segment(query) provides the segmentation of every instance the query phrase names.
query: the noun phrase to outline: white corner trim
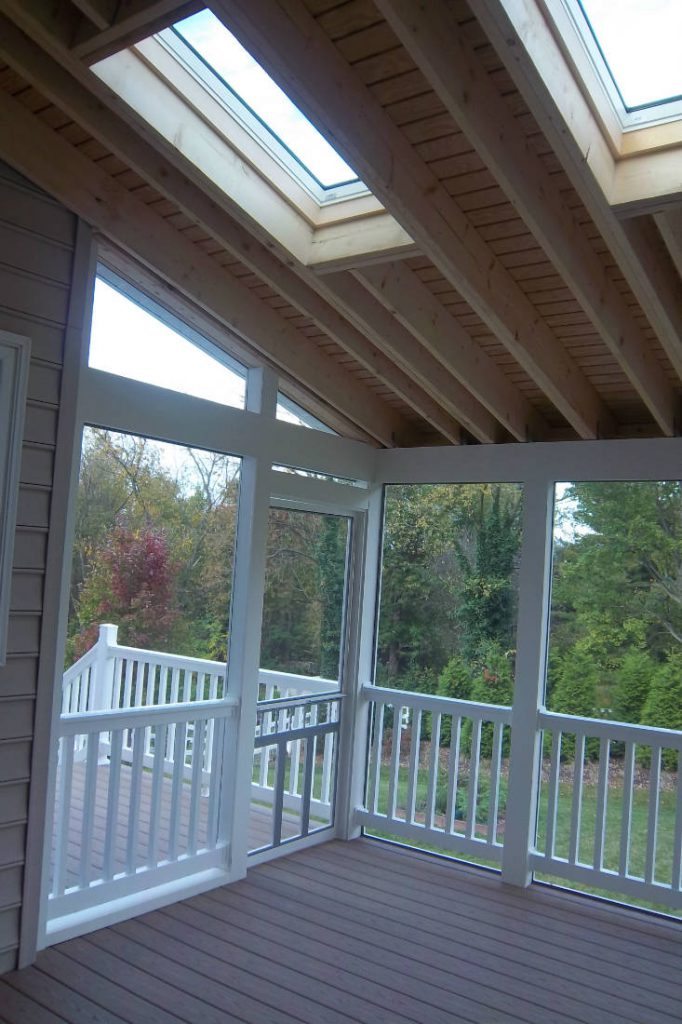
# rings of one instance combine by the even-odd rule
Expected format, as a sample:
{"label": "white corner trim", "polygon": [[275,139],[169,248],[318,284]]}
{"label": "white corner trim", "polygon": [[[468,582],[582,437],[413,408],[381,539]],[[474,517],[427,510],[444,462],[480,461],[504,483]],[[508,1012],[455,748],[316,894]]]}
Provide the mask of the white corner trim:
{"label": "white corner trim", "polygon": [[0,665],[4,665],[6,658],[10,594],[23,433],[26,395],[30,354],[30,338],[0,330]]}

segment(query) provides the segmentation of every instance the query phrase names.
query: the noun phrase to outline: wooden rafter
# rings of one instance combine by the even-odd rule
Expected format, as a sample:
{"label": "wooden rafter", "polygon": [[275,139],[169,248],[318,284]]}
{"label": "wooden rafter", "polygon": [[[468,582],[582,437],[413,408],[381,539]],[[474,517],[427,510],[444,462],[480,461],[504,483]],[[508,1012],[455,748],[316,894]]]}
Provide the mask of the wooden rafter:
{"label": "wooden rafter", "polygon": [[[315,321],[327,334],[396,394],[450,443],[459,443],[459,422],[411,377],[365,337],[326,300],[330,293],[323,279],[318,278],[315,273],[284,254],[279,258],[272,249],[258,240],[221,205],[226,199],[217,189],[212,199],[201,185],[211,191],[210,183],[180,155],[154,137],[162,152],[157,151],[150,142],[140,136],[115,112],[110,110],[10,22],[0,16],[0,50],[9,62],[48,97],[99,139],[172,201],[293,305]],[[97,95],[115,100],[90,72],[57,46],[63,60]],[[480,423],[468,423],[469,429],[478,440],[491,441],[487,412],[480,408]],[[50,38],[38,25],[37,30],[42,41]],[[473,416],[472,399],[467,405]]]}
{"label": "wooden rafter", "polygon": [[347,271],[325,275],[324,282],[331,295],[347,316],[358,324],[364,333],[423,387],[441,407],[458,420],[473,436],[482,441],[494,442],[502,437],[497,421],[459,381],[428,351],[415,341],[414,337]]}
{"label": "wooden rafter", "polygon": [[494,252],[369,92],[299,0],[284,2],[253,0],[247,5],[228,0],[212,0],[210,7],[248,48],[314,123],[325,132],[345,158],[482,319],[582,437],[595,437],[612,429],[612,418],[591,384],[576,365]]}
{"label": "wooden rafter", "polygon": [[[557,71],[563,63],[563,54],[533,0],[477,0],[475,11],[478,19],[559,160],[621,270],[679,377],[682,378],[682,335],[680,331],[680,312],[682,308],[682,283],[678,282],[664,294],[658,290],[659,271],[669,281],[665,268],[647,260],[644,248],[633,247],[625,227],[611,207],[591,165],[592,151],[603,145],[603,140],[587,133],[580,144],[573,133],[576,122],[588,121],[590,117],[586,102],[573,78],[562,74],[551,90],[543,77],[543,71],[553,68]],[[544,68],[540,70],[535,61],[541,54]]]}
{"label": "wooden rafter", "polygon": [[88,63],[92,63],[128,46],[195,12],[203,7],[201,0],[119,0],[114,6],[113,16],[109,13],[112,6],[107,0],[73,0],[87,14],[86,8],[91,8],[90,20],[94,22],[96,29],[91,31],[83,22],[72,46],[74,54]]}
{"label": "wooden rafter", "polygon": [[660,233],[665,242],[671,257],[681,279],[682,277],[682,207],[678,207],[655,215],[654,219]]}
{"label": "wooden rafter", "polygon": [[396,412],[374,400],[370,392],[341,367],[332,363],[307,336],[288,323],[210,258],[30,112],[6,94],[0,93],[0,128],[4,142],[4,155],[16,168],[128,252],[156,270],[184,294],[191,298],[288,374],[293,376],[383,444],[391,445],[408,431],[406,423]]}
{"label": "wooden rafter", "polygon": [[528,145],[509,115],[509,111],[476,52],[443,0],[374,0],[401,41],[537,239],[660,426],[664,434],[673,435],[677,428],[677,396],[647,343],[647,339],[584,232],[567,207],[551,173]]}
{"label": "wooden rafter", "polygon": [[410,268],[400,261],[378,266],[364,268],[354,274],[441,364],[451,374],[457,378],[503,425],[516,440],[543,439],[547,429],[540,416],[488,355],[481,349]]}

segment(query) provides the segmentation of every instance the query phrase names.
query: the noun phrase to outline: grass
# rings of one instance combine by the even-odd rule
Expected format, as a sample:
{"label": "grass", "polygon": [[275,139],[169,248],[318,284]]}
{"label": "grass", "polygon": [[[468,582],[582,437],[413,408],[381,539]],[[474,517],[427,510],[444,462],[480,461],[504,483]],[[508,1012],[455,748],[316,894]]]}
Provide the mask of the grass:
{"label": "grass", "polygon": [[[655,878],[663,882],[670,881],[672,874],[673,841],[676,809],[676,795],[674,791],[662,791],[659,796],[659,806],[655,868]],[[629,874],[644,876],[648,829],[649,802],[647,789],[635,788],[633,797],[629,859]],[[620,857],[620,840],[623,798],[622,786],[609,786],[608,791],[603,863],[606,870],[618,870]],[[583,788],[582,811],[578,860],[592,864],[596,821],[597,799],[597,786],[585,784]],[[555,838],[555,855],[561,857],[568,856],[571,813],[572,784],[560,783]],[[618,895],[613,891],[572,881],[567,882],[559,877],[539,873],[535,875],[540,880],[559,884],[596,895],[614,898]],[[542,785],[540,799],[537,848],[544,849],[546,834],[548,791],[547,784]],[[682,911],[627,895],[627,902],[677,916],[682,916]]]}
{"label": "grass", "polygon": [[[655,866],[655,879],[669,884],[672,874],[673,843],[676,809],[676,794],[673,787],[660,791]],[[648,789],[635,787],[633,796],[629,858],[629,874],[644,877],[649,809]],[[608,788],[603,864],[607,870],[618,870],[620,858],[620,840],[623,798],[622,779]],[[580,838],[578,860],[592,864],[597,813],[597,784],[586,781],[583,786]],[[572,784],[568,782],[559,785],[554,854],[559,857],[568,857],[571,814]],[[368,833],[428,851],[453,856],[451,852],[438,845],[437,837],[432,834],[423,842],[418,838],[411,840],[391,834],[387,822],[387,830],[367,829]],[[487,825],[490,770],[489,762],[481,760],[477,817],[480,835]],[[618,899],[617,891],[566,880],[559,877],[536,873],[536,879],[612,899]],[[537,849],[544,850],[548,807],[548,787],[546,781],[541,788],[538,819]],[[458,800],[458,811],[455,830],[463,832],[468,808],[467,792],[468,771],[464,770],[459,777],[463,795]],[[377,803],[378,814],[387,814],[389,764],[382,762]],[[426,807],[428,787],[427,768],[420,768],[417,779],[415,806],[418,813]],[[408,767],[400,767],[397,799],[398,815],[403,816],[407,799]],[[623,900],[629,903],[676,916],[682,916],[682,912],[661,904],[627,895]],[[506,797],[506,779],[502,779],[498,820],[499,837],[503,840]],[[440,770],[435,810],[443,812],[445,808],[444,788],[447,781],[445,772]],[[461,859],[489,867],[500,868],[498,863],[465,853]],[[442,820],[436,816],[436,826],[442,825]]]}

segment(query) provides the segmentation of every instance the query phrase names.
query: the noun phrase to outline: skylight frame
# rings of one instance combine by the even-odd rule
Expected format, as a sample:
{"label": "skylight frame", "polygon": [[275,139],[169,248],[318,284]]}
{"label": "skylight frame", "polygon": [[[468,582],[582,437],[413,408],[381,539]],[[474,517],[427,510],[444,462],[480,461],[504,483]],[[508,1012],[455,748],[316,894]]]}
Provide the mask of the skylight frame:
{"label": "skylight frame", "polygon": [[[652,102],[629,108],[626,105],[585,10],[579,0],[542,0],[556,27],[572,61],[599,114],[604,118],[605,106],[615,118],[619,133],[626,133],[672,122],[682,119],[682,96],[658,102]],[[557,4],[567,17],[559,21],[557,17]]]}
{"label": "skylight frame", "polygon": [[192,76],[248,134],[305,192],[319,208],[323,208],[343,201],[372,195],[369,189],[359,178],[333,186],[324,186],[305,165],[262,119],[173,26],[158,33],[154,36]]}

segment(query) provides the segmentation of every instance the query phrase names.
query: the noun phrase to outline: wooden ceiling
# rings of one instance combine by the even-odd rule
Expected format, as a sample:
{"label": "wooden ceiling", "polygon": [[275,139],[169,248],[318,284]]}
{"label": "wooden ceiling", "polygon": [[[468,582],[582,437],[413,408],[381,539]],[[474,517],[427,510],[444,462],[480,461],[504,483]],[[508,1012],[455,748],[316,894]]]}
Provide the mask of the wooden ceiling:
{"label": "wooden ceiling", "polygon": [[657,208],[619,220],[574,152],[549,95],[539,88],[505,11],[509,0],[478,0],[471,8],[458,0],[216,0],[209,5],[331,141],[415,242],[417,255],[373,257],[325,274],[299,264],[229,200],[203,182],[201,173],[139,121],[93,74],[88,65],[205,6],[166,0],[0,0],[0,156],[90,222],[102,238],[102,259],[129,276],[132,256],[139,262],[135,280],[245,361],[263,360],[279,369],[287,393],[341,432],[386,446],[678,435],[682,378],[682,194]]}

